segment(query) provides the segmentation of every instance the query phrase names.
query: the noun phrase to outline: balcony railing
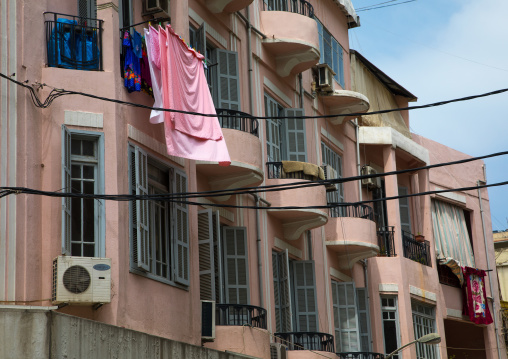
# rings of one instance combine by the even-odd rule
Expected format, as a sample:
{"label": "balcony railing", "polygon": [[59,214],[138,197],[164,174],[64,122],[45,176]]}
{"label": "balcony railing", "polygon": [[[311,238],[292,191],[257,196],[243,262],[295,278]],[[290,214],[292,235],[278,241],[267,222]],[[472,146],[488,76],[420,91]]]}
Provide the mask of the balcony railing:
{"label": "balcony railing", "polygon": [[237,304],[216,304],[216,324],[226,326],[242,326],[247,325],[263,329],[267,329],[267,314],[266,309],[257,306]]}
{"label": "balcony railing", "polygon": [[380,249],[380,256],[395,257],[396,255],[394,243],[394,226],[386,226],[384,227],[380,227],[377,232],[378,238],[378,245]]}
{"label": "balcony railing", "polygon": [[282,344],[286,345],[288,348],[288,350],[310,350],[321,351],[334,352],[334,339],[332,335],[326,333],[312,332],[289,332],[285,333],[275,333],[275,341]]}
{"label": "balcony railing", "polygon": [[265,0],[263,3],[263,10],[268,11],[284,11],[296,13],[313,18],[314,16],[314,10],[312,5],[308,2],[304,0]]}
{"label": "balcony railing", "polygon": [[428,266],[431,266],[430,249],[430,243],[426,240],[423,242],[419,242],[415,240],[412,234],[402,230],[402,238],[404,257]]}
{"label": "balcony railing", "polygon": [[314,181],[319,180],[319,178],[315,176],[306,174],[302,171],[288,172],[283,171],[283,166],[282,162],[266,162],[267,168],[267,173],[268,179],[300,179]]}
{"label": "balcony railing", "polygon": [[385,355],[380,353],[370,352],[342,352],[340,353],[336,353],[339,358],[342,359],[384,359]]}
{"label": "balcony railing", "polygon": [[98,19],[88,18],[50,12],[44,12],[45,21],[47,53],[47,67],[58,67],[71,69],[103,71],[102,52],[102,29],[103,21]]}
{"label": "balcony railing", "polygon": [[[216,109],[216,110],[221,128],[234,129],[245,132],[249,133],[257,137],[259,137],[258,129],[259,125],[258,120],[250,115],[239,111],[226,109]],[[223,116],[228,115],[230,116]]]}
{"label": "balcony railing", "polygon": [[373,220],[373,212],[372,208],[366,205],[362,204],[352,204],[344,205],[340,203],[329,203],[330,206],[332,206],[329,211],[329,216],[335,218],[340,217],[344,217],[361,218],[366,219]]}

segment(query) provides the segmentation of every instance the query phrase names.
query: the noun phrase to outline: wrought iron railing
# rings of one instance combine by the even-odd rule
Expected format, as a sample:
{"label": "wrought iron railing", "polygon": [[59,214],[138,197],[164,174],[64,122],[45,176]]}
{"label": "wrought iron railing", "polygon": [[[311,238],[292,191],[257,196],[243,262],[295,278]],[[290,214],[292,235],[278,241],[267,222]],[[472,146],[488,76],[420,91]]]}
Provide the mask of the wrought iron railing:
{"label": "wrought iron railing", "polygon": [[334,339],[332,335],[326,333],[314,332],[284,332],[279,333],[275,333],[275,342],[283,344],[288,347],[288,350],[310,350],[321,351],[334,352]]}
{"label": "wrought iron railing", "polygon": [[377,232],[378,238],[378,245],[380,249],[380,256],[395,257],[396,255],[394,243],[394,226],[386,226],[384,227],[380,227]]}
{"label": "wrought iron railing", "polygon": [[339,203],[328,203],[331,207],[329,211],[330,217],[348,217],[368,219],[373,221],[374,220],[372,207],[362,204],[350,204],[346,205]]}
{"label": "wrought iron railing", "polygon": [[46,33],[47,57],[47,63],[48,67],[58,67],[71,69],[103,71],[102,50],[102,44],[103,20],[49,12],[44,13]]}
{"label": "wrought iron railing", "polygon": [[267,162],[267,175],[269,179],[299,179],[308,180],[312,181],[319,180],[319,178],[315,176],[306,174],[302,171],[298,171],[292,172],[287,173],[283,171],[283,166],[282,162]]}
{"label": "wrought iron railing", "polygon": [[341,352],[335,354],[341,359],[384,359],[385,355],[380,353],[370,352]]}
{"label": "wrought iron railing", "polygon": [[221,128],[234,129],[249,133],[259,138],[258,128],[259,130],[259,124],[257,119],[246,113],[241,112],[236,110],[224,109],[216,109],[216,110]]}
{"label": "wrought iron railing", "polygon": [[444,265],[438,264],[438,270],[439,282],[442,284],[460,288],[461,286],[459,278],[457,277],[447,265]]}
{"label": "wrought iron railing", "polygon": [[304,0],[265,0],[263,3],[263,10],[268,11],[284,11],[296,13],[307,16],[313,18],[314,16],[314,10],[312,5],[308,2]]}
{"label": "wrought iron railing", "polygon": [[428,266],[431,266],[430,250],[430,246],[429,241],[425,240],[422,242],[416,241],[414,237],[411,233],[402,230],[402,235],[403,251],[404,257]]}
{"label": "wrought iron railing", "polygon": [[246,325],[263,329],[267,329],[267,313],[266,309],[252,305],[234,304],[216,304],[216,325],[242,326]]}

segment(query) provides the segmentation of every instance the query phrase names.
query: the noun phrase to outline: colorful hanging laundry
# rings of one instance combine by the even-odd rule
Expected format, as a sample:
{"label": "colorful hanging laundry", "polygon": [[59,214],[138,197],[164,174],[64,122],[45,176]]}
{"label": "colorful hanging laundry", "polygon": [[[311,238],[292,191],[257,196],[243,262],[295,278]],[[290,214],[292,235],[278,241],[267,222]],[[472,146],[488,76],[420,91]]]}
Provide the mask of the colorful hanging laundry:
{"label": "colorful hanging laundry", "polygon": [[471,321],[477,324],[489,324],[493,322],[487,300],[484,278],[486,274],[485,271],[463,266],[463,273],[465,281],[465,285],[463,287],[463,314],[468,315]]}
{"label": "colorful hanging laundry", "polygon": [[[139,58],[134,50],[134,43],[133,39],[127,30],[124,34],[123,42],[122,43],[123,47],[124,59],[124,85],[129,92],[137,91],[141,91],[141,76],[140,63]],[[135,30],[135,34],[137,33]]]}

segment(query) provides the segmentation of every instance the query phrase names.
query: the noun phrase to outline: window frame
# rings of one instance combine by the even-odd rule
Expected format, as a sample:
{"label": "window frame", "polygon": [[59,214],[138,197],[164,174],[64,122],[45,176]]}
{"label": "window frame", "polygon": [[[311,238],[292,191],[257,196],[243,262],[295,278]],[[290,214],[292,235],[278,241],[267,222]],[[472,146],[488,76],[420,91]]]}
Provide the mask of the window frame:
{"label": "window frame", "polygon": [[[326,165],[330,166],[336,170],[337,174],[337,178],[339,179],[343,177],[343,163],[342,156],[330,146],[326,144],[323,139],[321,142],[321,161],[322,165]],[[343,183],[339,183],[335,185],[338,191],[327,192],[327,202],[329,203],[336,202],[340,203],[344,202],[344,188]],[[337,158],[333,158],[330,161],[330,157],[336,157]]]}
{"label": "window frame", "polygon": [[[97,154],[97,163],[94,171],[96,176],[94,192],[97,194],[105,193],[104,137],[104,133],[100,132],[80,130],[69,128],[65,125],[62,125],[62,188],[63,193],[67,187],[66,182],[72,180],[71,171],[72,163],[71,144],[72,138],[89,140],[95,142]],[[105,214],[105,201],[101,199],[95,199],[95,226],[94,231],[96,235],[94,249],[94,257],[106,257],[105,242],[105,225],[106,221]],[[65,217],[72,216],[72,207],[70,198],[62,198],[62,230],[61,234],[62,240],[62,254],[67,255],[71,255],[72,251],[71,247],[72,225]],[[65,238],[68,234],[69,238]]]}
{"label": "window frame", "polygon": [[[166,204],[168,213],[166,233],[168,243],[166,249],[169,253],[168,259],[168,277],[164,277],[156,274],[155,265],[156,258],[149,254],[149,270],[144,270],[138,265],[134,254],[133,233],[134,235],[133,222],[133,200],[129,205],[129,272],[157,281],[187,290],[190,286],[190,264],[187,270],[188,278],[186,283],[179,282],[177,276],[178,256],[178,240],[174,235],[176,223],[176,214],[171,212],[176,211],[176,205]],[[174,192],[176,173],[180,173],[188,182],[187,174],[184,171],[161,159],[152,152],[143,150],[142,148],[133,143],[128,143],[128,163],[129,193],[133,192],[132,178],[135,174],[135,170],[132,165],[132,158],[135,154],[137,149],[146,155],[147,169],[149,164],[164,170],[168,170],[168,184],[169,194]],[[147,215],[148,225],[148,248],[154,252],[155,238],[150,232],[150,225],[154,220],[149,212]],[[186,222],[187,244],[190,245],[189,226],[189,212],[187,207],[187,215]],[[147,191],[151,188],[149,183],[151,180],[148,175],[148,170],[146,174]],[[187,264],[190,263],[190,248],[187,246]],[[153,205],[148,200],[147,208],[150,212]]]}
{"label": "window frame", "polygon": [[[424,335],[436,332],[436,308],[435,306],[412,299],[411,302],[411,309],[413,324],[414,338],[417,339]],[[427,345],[420,343],[416,343],[416,358],[419,359],[440,359],[439,351],[432,345]],[[423,322],[417,323],[414,318],[416,317],[422,321],[431,321],[432,326],[426,326]],[[417,305],[431,310],[431,314],[426,313],[418,310]],[[422,334],[417,336],[417,327],[419,327]],[[428,332],[425,330],[426,328]]]}
{"label": "window frame", "polygon": [[[395,321],[396,334],[396,338],[397,342],[395,349],[400,347],[401,340],[400,335],[400,323],[398,309],[398,296],[394,295],[381,295],[380,298],[381,314],[381,318],[383,337],[383,345],[385,353],[388,354],[386,348],[386,336],[384,328],[384,323],[385,319],[383,317],[383,312],[395,312],[395,319],[392,321]],[[383,299],[394,299],[394,306],[383,306]],[[399,358],[398,354],[394,354],[394,358]]]}
{"label": "window frame", "polygon": [[[345,66],[344,61],[344,54],[345,50],[340,43],[323,24],[317,17],[314,17],[317,23],[318,28],[318,32],[320,51],[320,58],[319,62],[328,64],[331,69],[335,72],[334,78],[339,85],[345,90],[345,77],[344,70]],[[326,61],[326,57],[327,51],[325,51],[325,41],[328,49],[329,47],[329,52],[331,59],[330,61]],[[330,41],[326,41],[329,36]]]}

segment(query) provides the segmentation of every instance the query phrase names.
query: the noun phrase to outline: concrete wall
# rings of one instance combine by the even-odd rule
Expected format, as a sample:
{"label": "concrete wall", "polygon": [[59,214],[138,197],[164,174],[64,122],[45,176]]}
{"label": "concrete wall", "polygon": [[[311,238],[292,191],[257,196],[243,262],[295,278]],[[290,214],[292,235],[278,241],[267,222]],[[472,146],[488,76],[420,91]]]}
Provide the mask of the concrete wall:
{"label": "concrete wall", "polygon": [[9,359],[29,358],[33,359],[88,358],[117,358],[128,359],[132,358],[159,359],[169,358],[176,359],[184,358],[215,359],[236,359],[245,357],[166,339],[144,333],[56,312],[47,307],[3,306],[0,310],[0,358]]}

